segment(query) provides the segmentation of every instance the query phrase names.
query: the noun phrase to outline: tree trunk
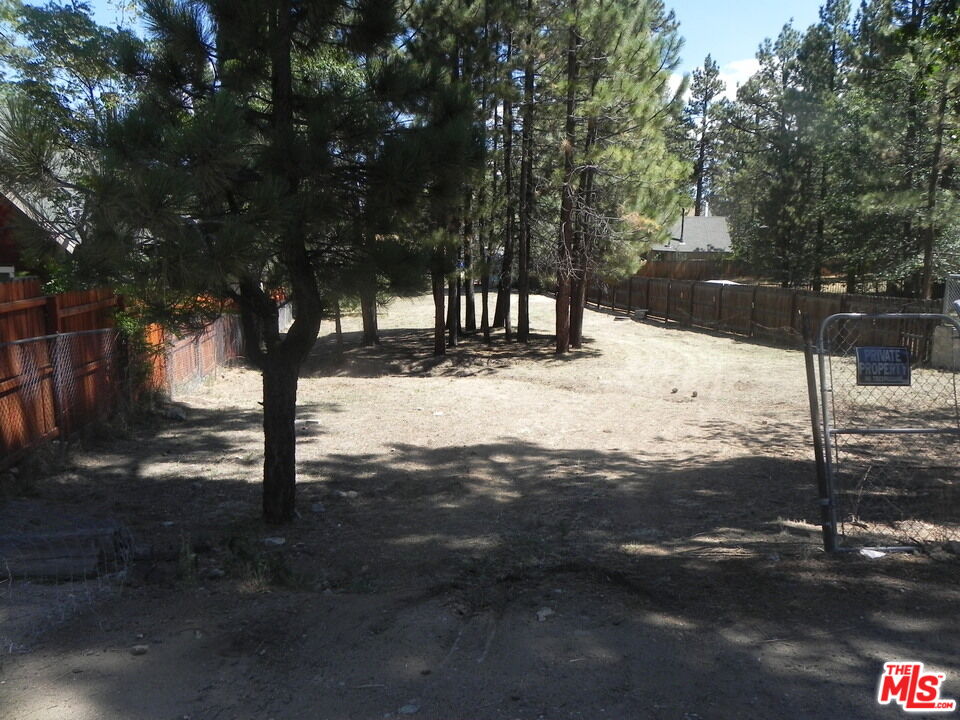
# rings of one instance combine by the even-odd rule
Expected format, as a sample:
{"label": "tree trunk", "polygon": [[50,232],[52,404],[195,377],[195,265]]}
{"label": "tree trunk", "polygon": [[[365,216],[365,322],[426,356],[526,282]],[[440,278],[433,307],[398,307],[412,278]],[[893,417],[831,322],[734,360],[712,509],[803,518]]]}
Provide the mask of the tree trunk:
{"label": "tree trunk", "polygon": [[947,91],[944,83],[940,89],[940,94],[937,107],[937,120],[935,129],[934,144],[928,181],[927,192],[927,225],[923,237],[923,262],[921,282],[921,298],[931,300],[933,287],[933,256],[936,240],[936,229],[935,214],[937,203],[937,189],[940,178],[947,97]]}
{"label": "tree trunk", "polygon": [[[506,203],[504,230],[504,256],[498,286],[498,293],[493,323],[495,327],[505,327],[507,341],[512,339],[512,330],[510,322],[510,312],[515,228],[514,220],[515,210],[512,182],[513,173],[512,162],[512,153],[514,122],[513,102],[509,99],[504,99],[504,154],[503,158],[504,188]],[[512,55],[512,35],[508,34],[506,63],[509,65]]]}
{"label": "tree trunk", "polygon": [[259,318],[254,310],[245,299],[242,289],[240,295],[240,320],[243,333],[243,351],[245,359],[252,365],[258,369],[262,367],[263,358],[262,335]]}
{"label": "tree trunk", "polygon": [[[574,263],[572,270],[571,285],[570,329],[570,348],[579,349],[582,344],[583,313],[587,288],[588,260],[587,233],[593,231],[587,227],[581,216],[575,219],[574,230],[574,245],[570,253]],[[582,171],[577,191],[579,206],[588,210],[593,207],[595,169],[590,162],[592,149],[596,141],[599,123],[597,117],[589,117],[584,145],[584,158],[588,166]],[[595,76],[591,85],[590,96],[594,95],[599,78]]]}
{"label": "tree trunk", "polygon": [[341,309],[339,300],[336,300],[334,304],[335,335],[337,345],[342,348],[343,344],[343,338],[341,316]]}
{"label": "tree trunk", "polygon": [[267,356],[263,371],[264,482],[263,493],[263,512],[266,520],[275,524],[293,521],[295,509],[296,448],[295,427],[296,401],[298,378],[298,370],[296,365],[283,356],[272,353]]}
{"label": "tree trunk", "polygon": [[[566,77],[567,83],[565,133],[563,150],[564,154],[564,181],[562,189],[558,251],[556,314],[556,354],[564,354],[569,351],[570,339],[571,280],[573,272],[573,261],[572,252],[574,243],[575,201],[574,179],[575,171],[574,156],[576,121],[576,89],[578,78],[578,66],[577,55],[580,43],[577,26],[573,25],[569,29]],[[576,10],[575,0],[571,0],[571,9]]]}
{"label": "tree trunk", "polygon": [[570,317],[570,348],[579,349],[582,345],[583,314],[586,299],[587,281],[585,276],[577,275],[571,282]]}
{"label": "tree trunk", "polygon": [[464,262],[463,285],[463,294],[466,303],[465,314],[465,333],[476,333],[477,329],[474,285],[473,280],[474,276],[473,261],[474,225],[472,215],[472,190],[468,190],[465,200],[465,213],[463,229],[463,256]]}
{"label": "tree trunk", "polygon": [[489,269],[485,269],[481,281],[482,307],[481,326],[484,342],[488,345],[491,341],[489,315],[489,296],[490,276]]}
{"label": "tree trunk", "polygon": [[696,189],[694,212],[695,216],[701,216],[703,208],[704,186],[704,172],[706,156],[706,143],[705,132],[706,119],[704,116],[704,126],[701,131],[701,139],[699,145],[698,157],[695,165]]}
{"label": "tree trunk", "polygon": [[445,322],[444,301],[445,286],[443,250],[434,250],[431,266],[431,272],[432,290],[435,308],[434,341],[434,356],[442,356],[446,354],[445,332],[446,326]]}
{"label": "tree trunk", "polygon": [[[528,33],[525,43],[524,93],[523,97],[520,186],[520,225],[518,281],[518,311],[517,340],[524,343],[529,341],[530,324],[529,315],[529,258],[531,246],[531,226],[534,200],[533,183],[533,128],[535,79],[532,43],[532,35]],[[527,5],[528,22],[532,20],[532,0],[528,0]]]}
{"label": "tree trunk", "polygon": [[376,285],[369,285],[364,287],[360,294],[362,325],[363,327],[361,345],[366,347],[380,344],[378,333]]}
{"label": "tree trunk", "polygon": [[570,326],[571,283],[569,275],[561,273],[558,278],[558,289],[556,299],[556,354],[563,354],[569,351]]}
{"label": "tree trunk", "polygon": [[814,247],[814,263],[812,285],[813,292],[821,292],[823,284],[822,270],[825,247],[825,220],[822,211],[817,220],[816,233],[816,239]]}
{"label": "tree trunk", "polygon": [[[288,522],[294,518],[296,473],[294,424],[296,409],[296,396],[299,367],[316,341],[322,316],[322,304],[314,266],[307,250],[303,218],[295,213],[283,229],[279,251],[281,264],[288,271],[293,300],[297,308],[296,318],[281,342],[279,335],[276,305],[269,297],[258,301],[260,309],[257,313],[264,322],[265,352],[263,356],[264,462],[263,508],[265,521],[275,523]],[[270,47],[272,71],[271,90],[273,105],[271,124],[273,150],[281,160],[287,200],[296,201],[300,193],[293,109],[292,53],[293,39],[293,5],[291,0],[279,0],[272,21]]]}
{"label": "tree trunk", "polygon": [[459,338],[459,322],[460,324],[458,301],[459,288],[457,279],[451,278],[448,281],[448,304],[447,317],[448,347],[457,347]]}

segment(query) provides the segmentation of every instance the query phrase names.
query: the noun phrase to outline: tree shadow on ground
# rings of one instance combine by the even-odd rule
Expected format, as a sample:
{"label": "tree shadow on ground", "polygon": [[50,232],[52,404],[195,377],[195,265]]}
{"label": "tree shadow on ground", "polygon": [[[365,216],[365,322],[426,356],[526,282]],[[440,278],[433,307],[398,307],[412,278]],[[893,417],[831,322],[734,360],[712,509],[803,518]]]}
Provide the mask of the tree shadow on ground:
{"label": "tree shadow on ground", "polygon": [[[40,496],[70,497],[75,508],[104,506],[147,539],[204,535],[212,558],[226,559],[241,534],[261,549],[263,537],[282,535],[285,544],[269,551],[298,579],[293,585],[251,588],[248,577],[141,580],[115,605],[48,637],[40,651],[54,659],[52,693],[73,692],[103,717],[304,717],[322,707],[326,717],[377,717],[416,705],[420,717],[525,718],[634,717],[894,717],[874,704],[876,678],[884,660],[916,657],[956,678],[957,565],[921,557],[826,557],[820,550],[812,462],[711,448],[680,460],[649,454],[572,447],[556,448],[514,437],[465,446],[430,447],[400,442],[379,453],[334,454],[300,463],[300,520],[280,530],[258,522],[258,475],[246,439],[259,433],[259,412],[191,411],[184,422],[91,448],[102,460],[94,475],[79,465]],[[63,656],[80,667],[92,642],[123,659],[136,632],[152,647],[148,655],[87,673],[63,671]],[[180,458],[229,466],[216,478],[194,476]]]}
{"label": "tree shadow on ground", "polygon": [[590,346],[590,337],[584,337],[584,348],[562,355],[556,355],[553,335],[531,333],[528,343],[507,342],[502,332],[495,333],[490,344],[484,344],[482,334],[463,335],[457,347],[448,347],[445,356],[433,357],[433,335],[430,329],[403,328],[380,331],[380,345],[361,346],[362,332],[343,333],[343,345],[338,344],[334,335],[327,335],[319,339],[301,372],[301,377],[324,377],[339,376],[356,377],[417,376],[421,375],[463,377],[490,375],[510,367],[520,360],[529,360],[549,366],[568,363],[601,355],[603,351]]}

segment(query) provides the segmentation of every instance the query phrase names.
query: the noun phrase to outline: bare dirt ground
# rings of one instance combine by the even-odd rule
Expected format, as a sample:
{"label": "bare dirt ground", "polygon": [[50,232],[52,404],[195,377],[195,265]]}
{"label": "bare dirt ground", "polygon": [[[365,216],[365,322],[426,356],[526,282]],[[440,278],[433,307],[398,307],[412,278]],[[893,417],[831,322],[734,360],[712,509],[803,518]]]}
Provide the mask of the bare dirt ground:
{"label": "bare dirt ground", "polygon": [[346,350],[338,354],[332,335],[323,335],[300,384],[298,521],[290,527],[267,527],[260,522],[259,375],[233,368],[200,392],[183,400],[185,420],[153,419],[75,448],[63,469],[35,482],[35,496],[0,504],[1,519],[30,517],[36,527],[67,518],[121,522],[131,530],[142,553],[121,589],[41,613],[23,605],[48,589],[0,583],[5,626],[0,671],[0,714],[5,720],[357,718],[489,719],[634,718],[894,718],[902,711],[875,704],[876,683],[884,660],[919,660],[947,674],[943,696],[960,697],[960,576],[957,561],[924,556],[827,557],[821,552],[802,354],[791,351],[587,311],[585,349],[561,360],[553,356],[550,340],[552,301],[533,298],[535,338],[528,348],[469,339],[442,361],[431,359],[429,299],[396,300],[382,316],[383,346],[358,349],[357,321],[347,319]]}

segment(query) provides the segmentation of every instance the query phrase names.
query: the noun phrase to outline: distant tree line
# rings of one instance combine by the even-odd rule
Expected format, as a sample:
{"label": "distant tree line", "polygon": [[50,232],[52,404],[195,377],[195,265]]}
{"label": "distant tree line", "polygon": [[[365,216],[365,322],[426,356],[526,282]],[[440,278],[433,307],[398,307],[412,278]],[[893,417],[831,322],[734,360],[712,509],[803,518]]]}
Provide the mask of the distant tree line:
{"label": "distant tree line", "polygon": [[930,298],[936,282],[949,272],[960,272],[960,218],[957,205],[960,95],[960,25],[956,0],[865,0],[853,14],[848,0],[829,0],[822,6],[818,23],[801,32],[787,24],[776,40],[763,42],[757,55],[759,70],[737,91],[735,100],[723,100],[717,65],[709,57],[694,77],[686,115],[685,154],[693,160],[697,205],[707,200],[713,213],[729,217],[737,254],[785,286],[811,284],[819,290],[825,268],[844,278],[851,293],[865,280],[885,280],[896,292]]}

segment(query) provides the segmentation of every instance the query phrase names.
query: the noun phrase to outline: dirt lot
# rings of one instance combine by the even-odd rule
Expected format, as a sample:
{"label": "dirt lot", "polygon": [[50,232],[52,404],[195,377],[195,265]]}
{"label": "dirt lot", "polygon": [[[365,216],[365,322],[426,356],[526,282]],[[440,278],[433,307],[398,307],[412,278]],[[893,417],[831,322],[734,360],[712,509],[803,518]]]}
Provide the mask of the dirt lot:
{"label": "dirt lot", "polygon": [[960,697],[960,564],[943,556],[827,557],[820,550],[802,354],[588,311],[585,350],[561,360],[551,354],[551,300],[533,299],[535,338],[528,348],[468,340],[441,362],[429,358],[431,309],[425,299],[395,301],[382,318],[383,346],[357,349],[357,323],[347,320],[347,350],[338,355],[332,336],[323,336],[300,385],[299,519],[292,527],[265,527],[259,519],[259,376],[233,368],[195,395],[182,399],[186,419],[151,419],[74,448],[62,469],[32,483],[33,496],[0,504],[0,520],[10,526],[121,522],[133,532],[140,556],[120,589],[92,581],[59,588],[0,583],[0,714],[6,720],[356,718],[488,719],[635,718],[894,718],[903,711],[875,704],[876,683],[884,660],[919,660],[946,673],[944,697]]}

